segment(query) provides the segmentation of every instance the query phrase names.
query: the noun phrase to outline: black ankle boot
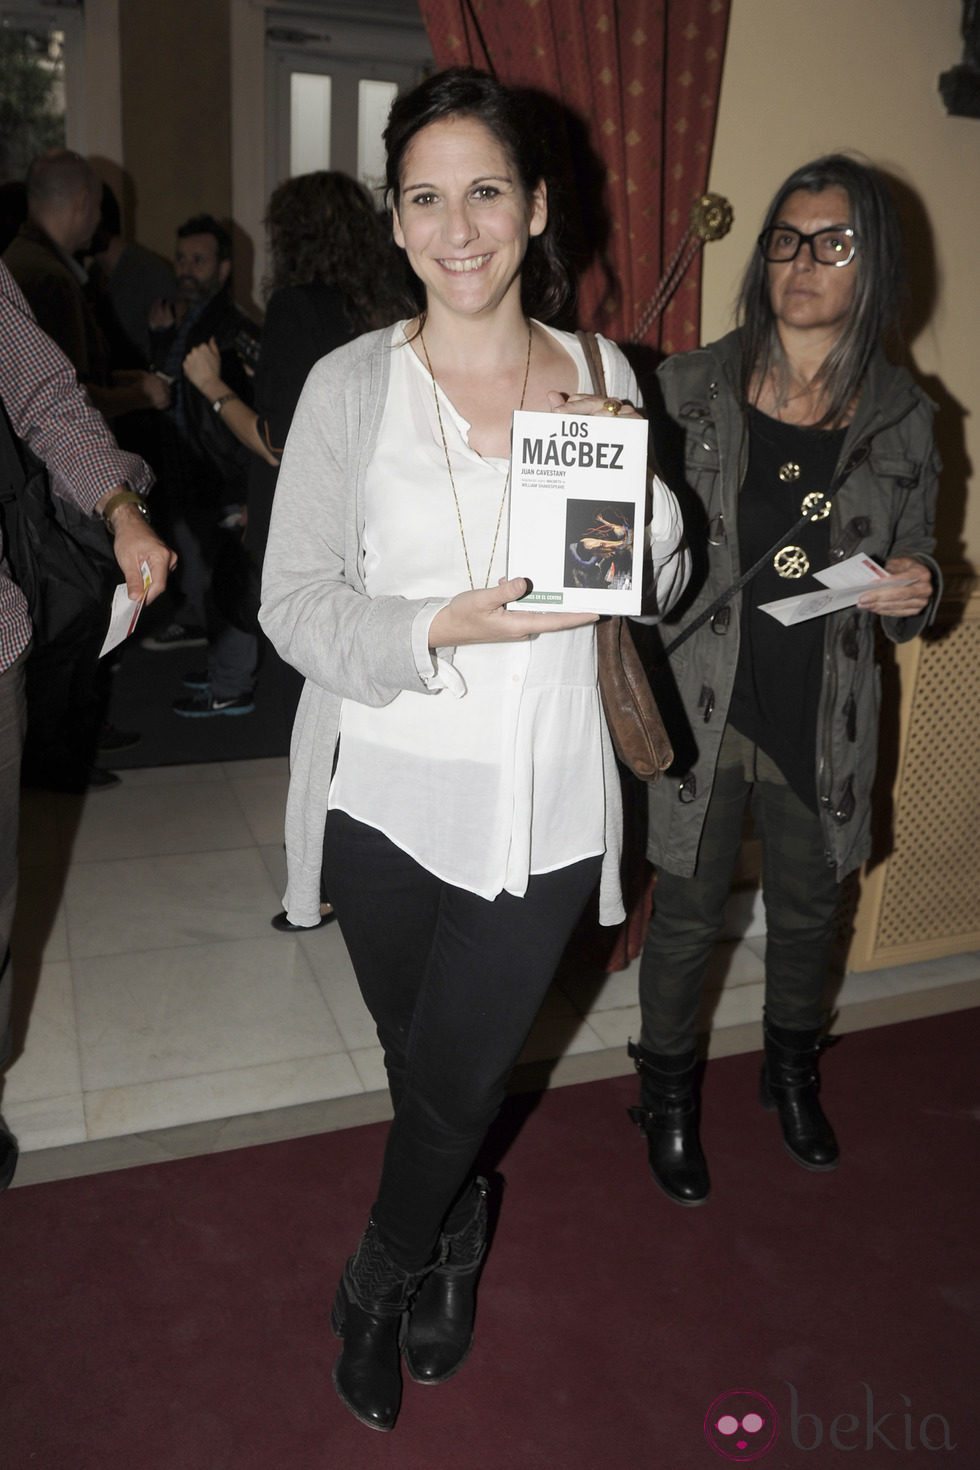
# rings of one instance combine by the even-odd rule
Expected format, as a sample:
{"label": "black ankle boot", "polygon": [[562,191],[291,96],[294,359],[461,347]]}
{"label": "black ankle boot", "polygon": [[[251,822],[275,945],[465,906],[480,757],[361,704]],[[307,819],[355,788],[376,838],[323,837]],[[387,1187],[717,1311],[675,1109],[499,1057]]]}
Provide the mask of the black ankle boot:
{"label": "black ankle boot", "polygon": [[647,1136],[650,1169],[655,1181],[669,1199],[686,1206],[700,1205],[710,1193],[710,1181],[698,1131],[698,1103],[695,1092],[696,1057],[694,1051],[677,1056],[653,1053],[630,1042],[627,1049],[641,1078],[641,1106],[628,1108],[629,1115]]}
{"label": "black ankle boot", "polygon": [[472,1213],[458,1232],[443,1237],[443,1261],[427,1275],[419,1290],[410,1312],[404,1347],[405,1365],[411,1377],[421,1384],[439,1384],[449,1378],[463,1365],[472,1347],[477,1279],[485,1253],[487,1236],[487,1180],[479,1178],[475,1181]]}
{"label": "black ankle boot", "polygon": [[371,1220],[355,1251],[346,1264],[332,1309],[331,1322],[334,1333],[343,1339],[344,1349],[334,1368],[333,1381],[339,1397],[355,1416],[368,1427],[385,1431],[393,1428],[401,1404],[400,1335],[404,1315],[426,1272],[407,1273],[392,1260]]}
{"label": "black ankle boot", "polygon": [[819,1030],[797,1031],[775,1026],[764,1016],[764,1042],[765,1056],[760,1081],[760,1101],[767,1110],[778,1110],[784,1144],[794,1159],[804,1167],[816,1171],[833,1170],[839,1164],[839,1148],[832,1128],[822,1109],[819,1099],[818,1061],[820,1053],[836,1040],[824,1038]]}

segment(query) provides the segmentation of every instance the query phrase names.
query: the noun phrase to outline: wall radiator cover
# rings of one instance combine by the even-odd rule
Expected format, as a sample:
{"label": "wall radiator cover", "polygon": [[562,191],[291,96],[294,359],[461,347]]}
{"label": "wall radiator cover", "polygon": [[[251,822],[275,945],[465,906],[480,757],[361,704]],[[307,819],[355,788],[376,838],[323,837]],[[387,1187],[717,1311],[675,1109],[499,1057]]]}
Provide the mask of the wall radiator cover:
{"label": "wall radiator cover", "polygon": [[936,627],[925,636],[894,650],[901,684],[898,765],[892,793],[892,841],[889,856],[862,875],[861,894],[847,968],[865,970],[980,949],[980,592],[974,589],[960,600],[945,603]]}

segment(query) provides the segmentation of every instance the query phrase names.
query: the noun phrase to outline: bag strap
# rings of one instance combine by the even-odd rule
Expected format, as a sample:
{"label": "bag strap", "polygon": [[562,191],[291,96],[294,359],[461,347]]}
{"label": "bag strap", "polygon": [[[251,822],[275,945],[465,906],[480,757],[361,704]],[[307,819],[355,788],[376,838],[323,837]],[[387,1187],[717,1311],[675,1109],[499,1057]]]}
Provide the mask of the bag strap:
{"label": "bag strap", "polygon": [[0,554],[7,560],[9,569],[16,579],[12,549],[18,542],[22,508],[21,500],[24,494],[27,480],[22,444],[11,423],[4,403],[0,397]]}
{"label": "bag strap", "polygon": [[27,472],[24,462],[24,447],[11,422],[2,398],[0,396],[0,501],[7,502],[17,500],[22,491],[27,478]]}
{"label": "bag strap", "polygon": [[[779,537],[767,551],[746,571],[734,582],[713,600],[682,632],[663,648],[660,658],[661,663],[735,596],[781,548],[788,540],[797,534],[811,520],[816,518],[815,507],[810,507],[789,530]],[[872,439],[868,438],[857,445],[835,478],[820,504],[819,510],[823,514],[823,504],[829,505],[846,480],[869,457]]]}
{"label": "bag strap", "polygon": [[599,347],[594,333],[584,329],[579,329],[576,333],[585,355],[594,391],[598,396],[606,396],[607,391],[604,368]]}

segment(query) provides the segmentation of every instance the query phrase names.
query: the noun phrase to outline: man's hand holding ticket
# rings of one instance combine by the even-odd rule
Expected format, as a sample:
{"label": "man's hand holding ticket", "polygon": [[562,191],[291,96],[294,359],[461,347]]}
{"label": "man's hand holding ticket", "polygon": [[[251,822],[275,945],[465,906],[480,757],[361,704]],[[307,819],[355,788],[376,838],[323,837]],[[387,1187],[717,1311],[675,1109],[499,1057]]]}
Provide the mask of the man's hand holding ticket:
{"label": "man's hand holding ticket", "polygon": [[133,633],[152,584],[151,574],[147,562],[143,561],[140,566],[143,581],[142,594],[138,600],[134,601],[129,599],[127,584],[123,581],[117,586],[114,593],[108,629],[100,653],[101,658]]}

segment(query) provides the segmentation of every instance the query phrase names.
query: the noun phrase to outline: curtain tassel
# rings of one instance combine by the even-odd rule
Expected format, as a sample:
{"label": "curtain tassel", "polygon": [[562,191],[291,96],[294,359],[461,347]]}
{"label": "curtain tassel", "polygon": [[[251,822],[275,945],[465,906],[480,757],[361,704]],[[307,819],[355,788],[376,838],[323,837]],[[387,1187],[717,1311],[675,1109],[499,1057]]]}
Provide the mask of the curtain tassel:
{"label": "curtain tassel", "polygon": [[708,193],[697,197],[692,206],[688,225],[669,261],[653,296],[638,319],[632,340],[642,341],[673,295],[704,242],[720,239],[730,231],[734,212],[728,200],[719,194]]}

